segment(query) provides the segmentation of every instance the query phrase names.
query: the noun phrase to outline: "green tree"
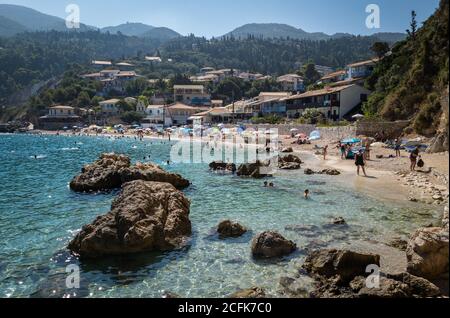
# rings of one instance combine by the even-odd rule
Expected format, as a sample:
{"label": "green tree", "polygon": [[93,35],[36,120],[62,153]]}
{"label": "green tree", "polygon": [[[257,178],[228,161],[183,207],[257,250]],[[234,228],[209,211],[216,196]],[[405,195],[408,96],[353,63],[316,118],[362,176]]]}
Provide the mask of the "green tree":
{"label": "green tree", "polygon": [[128,124],[140,123],[140,122],[144,117],[144,115],[140,113],[133,111],[128,111],[124,113],[120,117],[122,121]]}
{"label": "green tree", "polygon": [[376,42],[372,45],[371,49],[377,56],[378,58],[382,58],[385,54],[389,52],[390,48],[389,44],[386,42]]}
{"label": "green tree", "polygon": [[408,34],[409,38],[412,38],[414,41],[416,38],[417,28],[418,26],[416,18],[417,16],[416,11],[413,10],[411,13],[411,16],[410,29],[406,30]]}

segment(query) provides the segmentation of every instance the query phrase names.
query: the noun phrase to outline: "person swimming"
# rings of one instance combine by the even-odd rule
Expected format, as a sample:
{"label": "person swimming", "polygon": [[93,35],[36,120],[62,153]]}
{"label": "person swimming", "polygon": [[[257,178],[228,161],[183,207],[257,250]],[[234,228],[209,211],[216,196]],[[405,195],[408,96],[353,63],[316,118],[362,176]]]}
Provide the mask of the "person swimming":
{"label": "person swimming", "polygon": [[268,182],[266,180],[264,183],[264,187],[268,187]]}
{"label": "person swimming", "polygon": [[304,197],[305,199],[309,199],[309,195],[310,193],[309,189],[306,189],[304,193]]}
{"label": "person swimming", "polygon": [[274,183],[270,183],[269,186],[270,188],[274,188],[275,187]]}

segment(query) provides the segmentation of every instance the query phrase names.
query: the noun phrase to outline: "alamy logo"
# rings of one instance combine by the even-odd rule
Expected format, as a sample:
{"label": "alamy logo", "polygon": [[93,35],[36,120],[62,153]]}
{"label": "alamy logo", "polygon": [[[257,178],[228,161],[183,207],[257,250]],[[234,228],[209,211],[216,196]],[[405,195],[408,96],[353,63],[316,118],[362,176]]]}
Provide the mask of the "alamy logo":
{"label": "alamy logo", "polygon": [[65,11],[68,15],[65,20],[66,27],[69,29],[79,29],[80,27],[80,8],[78,5],[74,4],[69,4],[68,6],[67,4]]}
{"label": "alamy logo", "polygon": [[75,265],[68,265],[66,268],[66,272],[68,275],[66,279],[66,288],[69,289],[79,289],[80,287],[80,270],[79,266]]}
{"label": "alamy logo", "polygon": [[366,27],[369,29],[379,29],[381,26],[380,8],[378,5],[374,4],[369,4],[366,8],[366,13],[369,13],[369,15],[366,19]]}
{"label": "alamy logo", "polygon": [[380,270],[379,266],[375,265],[368,265],[366,269],[366,273],[370,273],[370,274],[366,279],[366,287],[370,289],[379,289],[380,287]]}

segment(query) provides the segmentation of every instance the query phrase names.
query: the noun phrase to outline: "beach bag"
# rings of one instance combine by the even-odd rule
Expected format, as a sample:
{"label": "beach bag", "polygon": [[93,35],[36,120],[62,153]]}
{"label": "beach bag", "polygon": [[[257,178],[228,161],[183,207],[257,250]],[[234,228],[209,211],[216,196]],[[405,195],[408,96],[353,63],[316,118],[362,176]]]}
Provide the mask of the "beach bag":
{"label": "beach bag", "polygon": [[417,165],[419,168],[423,168],[425,164],[423,160],[421,159],[420,159],[417,164]]}

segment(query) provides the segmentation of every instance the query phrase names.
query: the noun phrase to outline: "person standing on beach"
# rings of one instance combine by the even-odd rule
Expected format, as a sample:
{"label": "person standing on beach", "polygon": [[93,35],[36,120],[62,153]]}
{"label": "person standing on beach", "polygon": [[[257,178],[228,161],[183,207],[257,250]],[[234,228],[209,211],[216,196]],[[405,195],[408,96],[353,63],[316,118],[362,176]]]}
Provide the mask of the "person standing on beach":
{"label": "person standing on beach", "polygon": [[401,144],[399,140],[400,139],[395,139],[395,146],[394,144],[396,154],[394,155],[398,158],[399,157],[401,157],[401,151],[400,153]]}
{"label": "person standing on beach", "polygon": [[366,177],[367,177],[367,175],[365,169],[365,160],[363,150],[358,150],[360,151],[356,154],[355,155],[355,164],[357,167],[357,173],[358,177],[360,174],[360,170],[361,168],[363,172]]}
{"label": "person standing on beach", "polygon": [[324,148],[323,152],[324,160],[326,160],[326,157],[328,153],[328,146],[327,144]]}
{"label": "person standing on beach", "polygon": [[345,144],[343,143],[339,143],[339,144],[338,148],[339,146],[341,153],[341,158],[342,160],[346,159],[347,153],[347,148]]}
{"label": "person standing on beach", "polygon": [[417,147],[411,152],[410,157],[411,164],[410,167],[411,171],[415,171],[416,166],[417,164],[417,160],[419,156],[419,148]]}

